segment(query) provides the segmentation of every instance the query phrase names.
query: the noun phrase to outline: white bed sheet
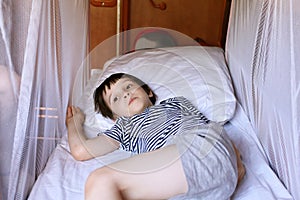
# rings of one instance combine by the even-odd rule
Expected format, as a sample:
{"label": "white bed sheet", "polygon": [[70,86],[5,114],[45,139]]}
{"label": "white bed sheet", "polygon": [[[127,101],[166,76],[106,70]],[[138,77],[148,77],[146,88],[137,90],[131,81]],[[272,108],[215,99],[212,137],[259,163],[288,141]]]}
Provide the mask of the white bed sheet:
{"label": "white bed sheet", "polygon": [[[228,134],[238,147],[240,149],[247,172],[242,182],[237,189],[232,199],[236,200],[259,199],[269,200],[274,199],[293,199],[286,190],[268,165],[266,161],[260,144],[253,133],[252,128],[245,114],[239,105],[237,111],[233,119],[224,126],[228,133]],[[29,200],[43,199],[52,200],[84,199],[84,187],[85,181],[91,171],[97,168],[114,161],[128,157],[132,154],[119,150],[118,150],[108,155],[83,162],[74,160],[69,151],[69,150],[65,137],[54,151],[47,164],[45,169],[36,182],[29,197]]]}

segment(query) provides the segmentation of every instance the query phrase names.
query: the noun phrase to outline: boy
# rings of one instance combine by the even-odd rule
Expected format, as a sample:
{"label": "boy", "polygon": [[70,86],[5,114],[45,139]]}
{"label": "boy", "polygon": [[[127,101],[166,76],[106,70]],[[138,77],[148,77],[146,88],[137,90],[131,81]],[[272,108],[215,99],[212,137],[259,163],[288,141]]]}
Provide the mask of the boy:
{"label": "boy", "polygon": [[234,191],[238,180],[238,173],[236,156],[234,148],[221,126],[211,122],[201,113],[184,97],[176,97],[163,101],[155,106],[156,95],[144,82],[130,75],[119,73],[111,76],[102,83],[96,90],[94,94],[95,108],[105,116],[115,120],[115,125],[109,130],[92,139],[87,139],[84,135],[82,128],[84,116],[79,109],[73,107],[68,109],[67,120],[71,153],[77,160],[85,160],[109,153],[119,148],[136,153],[137,155],[98,169],[91,173],[86,183],[86,199],[194,199],[228,199]]}

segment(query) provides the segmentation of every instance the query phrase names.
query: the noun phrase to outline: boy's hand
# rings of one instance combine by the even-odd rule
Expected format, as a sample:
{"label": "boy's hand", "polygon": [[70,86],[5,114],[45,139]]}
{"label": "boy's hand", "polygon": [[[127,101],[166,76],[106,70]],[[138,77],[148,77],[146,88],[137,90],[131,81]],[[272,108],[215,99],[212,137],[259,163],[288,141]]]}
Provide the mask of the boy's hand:
{"label": "boy's hand", "polygon": [[85,117],[84,113],[80,110],[80,108],[72,106],[69,106],[67,110],[66,123],[67,126],[72,123],[78,123],[76,124],[82,125],[84,123]]}

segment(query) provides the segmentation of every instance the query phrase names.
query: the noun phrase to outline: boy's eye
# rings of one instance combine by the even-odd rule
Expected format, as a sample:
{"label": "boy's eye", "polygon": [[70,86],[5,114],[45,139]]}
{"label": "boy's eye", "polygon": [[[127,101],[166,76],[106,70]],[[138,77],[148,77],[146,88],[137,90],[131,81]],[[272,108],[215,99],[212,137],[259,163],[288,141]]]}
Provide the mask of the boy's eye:
{"label": "boy's eye", "polygon": [[114,97],[113,100],[113,102],[117,102],[119,98],[118,97]]}
{"label": "boy's eye", "polygon": [[128,84],[126,88],[127,90],[131,88],[132,86],[132,84]]}

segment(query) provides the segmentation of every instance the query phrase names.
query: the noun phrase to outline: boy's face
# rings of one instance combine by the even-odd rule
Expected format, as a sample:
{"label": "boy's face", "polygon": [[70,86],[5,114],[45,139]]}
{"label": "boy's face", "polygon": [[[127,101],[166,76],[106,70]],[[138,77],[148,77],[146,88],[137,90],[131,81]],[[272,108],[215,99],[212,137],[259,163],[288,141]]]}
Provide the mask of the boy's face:
{"label": "boy's face", "polygon": [[111,85],[110,90],[107,86],[102,94],[105,102],[112,111],[114,115],[114,119],[123,116],[129,117],[140,113],[144,111],[144,109],[152,105],[152,104],[149,98],[153,96],[152,92],[149,94],[146,93],[142,87],[135,82],[128,78],[120,78],[116,83]]}

